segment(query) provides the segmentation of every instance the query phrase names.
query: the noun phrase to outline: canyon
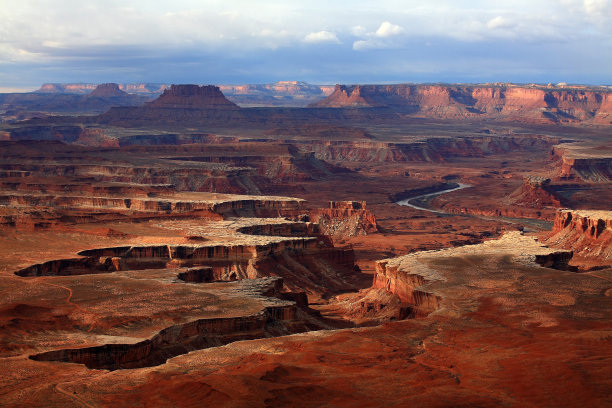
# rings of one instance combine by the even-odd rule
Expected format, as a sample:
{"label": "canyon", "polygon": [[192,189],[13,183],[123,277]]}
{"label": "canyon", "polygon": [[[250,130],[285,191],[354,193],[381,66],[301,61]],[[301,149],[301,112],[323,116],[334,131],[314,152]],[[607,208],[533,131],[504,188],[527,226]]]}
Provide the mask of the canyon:
{"label": "canyon", "polygon": [[0,406],[196,406],[261,407],[294,406],[378,407],[383,406],[574,407],[610,405],[612,312],[612,162],[610,89],[599,87],[494,84],[313,85],[288,80],[270,85],[44,85],[38,92],[58,96],[58,106],[73,101],[141,98],[139,103],[108,106],[99,112],[47,111],[45,115],[18,115],[0,125],[0,360],[5,374],[0,382]]}

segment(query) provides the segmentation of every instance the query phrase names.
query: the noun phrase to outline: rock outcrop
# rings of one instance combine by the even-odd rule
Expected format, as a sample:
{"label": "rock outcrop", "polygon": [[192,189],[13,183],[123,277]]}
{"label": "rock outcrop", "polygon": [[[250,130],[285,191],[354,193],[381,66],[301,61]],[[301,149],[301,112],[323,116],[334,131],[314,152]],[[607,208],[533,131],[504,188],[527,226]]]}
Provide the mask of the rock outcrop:
{"label": "rock outcrop", "polygon": [[551,151],[551,158],[557,161],[558,165],[558,177],[563,180],[581,179],[589,182],[604,183],[612,181],[612,151],[604,146],[594,146],[582,145],[578,143],[564,143],[553,147]]}
{"label": "rock outcrop", "polygon": [[366,202],[347,201],[337,202],[331,201],[329,207],[330,208],[310,210],[309,214],[310,221],[318,224],[323,234],[332,236],[335,239],[345,239],[354,236],[377,232],[378,230],[376,219],[373,213],[366,209]]}
{"label": "rock outcrop", "polygon": [[427,283],[440,279],[438,278],[424,275],[417,272],[398,268],[399,266],[384,260],[378,262],[376,266],[376,272],[372,286],[373,289],[383,289],[390,293],[395,294],[403,304],[410,308],[414,316],[425,316],[439,308],[441,298],[423,288]]}
{"label": "rock outcrop", "polygon": [[550,246],[570,250],[572,250],[576,256],[588,261],[590,261],[585,263],[592,266],[608,265],[612,264],[612,211],[561,210],[557,212],[552,232],[545,238],[544,242]]}
{"label": "rock outcrop", "polygon": [[168,89],[164,90],[160,97],[148,104],[148,108],[188,109],[239,109],[237,105],[226,99],[219,87],[210,85],[205,86],[191,85],[173,85]]}
{"label": "rock outcrop", "polygon": [[553,207],[558,208],[562,206],[560,199],[550,187],[551,180],[549,178],[534,176],[528,176],[523,178],[523,184],[516,190],[508,196],[506,200],[508,204],[531,208],[542,209],[546,207]]}
{"label": "rock outcrop", "polygon": [[119,88],[118,84],[114,83],[107,83],[98,85],[91,93],[87,94],[89,98],[95,97],[102,98],[106,98],[110,97],[115,98],[121,98],[128,97],[129,94],[123,91]]}

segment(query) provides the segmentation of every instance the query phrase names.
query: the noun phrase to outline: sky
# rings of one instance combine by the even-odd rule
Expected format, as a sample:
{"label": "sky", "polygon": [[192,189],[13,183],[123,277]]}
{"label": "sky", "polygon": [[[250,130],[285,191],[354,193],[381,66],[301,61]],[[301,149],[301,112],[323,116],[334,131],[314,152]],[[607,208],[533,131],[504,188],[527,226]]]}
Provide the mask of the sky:
{"label": "sky", "polygon": [[612,0],[349,0],[258,0],[132,0],[0,0],[0,91],[37,89],[42,83],[69,83],[140,82],[218,84],[269,83],[284,80],[296,80],[319,84],[435,82],[481,83],[486,82],[612,84]]}

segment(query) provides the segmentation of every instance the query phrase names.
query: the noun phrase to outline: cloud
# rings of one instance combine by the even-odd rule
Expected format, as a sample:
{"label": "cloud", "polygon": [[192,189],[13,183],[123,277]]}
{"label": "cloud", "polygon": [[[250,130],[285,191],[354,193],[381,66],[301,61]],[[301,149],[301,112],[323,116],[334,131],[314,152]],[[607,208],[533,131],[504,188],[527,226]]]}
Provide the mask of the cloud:
{"label": "cloud", "polygon": [[516,26],[516,23],[515,23],[511,21],[506,18],[499,16],[496,17],[488,21],[487,26],[488,28],[492,30],[499,29],[505,29],[512,28]]}
{"label": "cloud", "polygon": [[393,24],[388,21],[384,21],[375,32],[365,33],[362,32],[361,36],[366,38],[353,41],[353,49],[360,51],[372,49],[396,48],[401,42],[397,41],[397,37],[404,33],[405,29],[398,25]]}
{"label": "cloud", "polygon": [[62,48],[62,43],[55,41],[46,40],[42,42],[42,46],[44,47],[55,48]]}
{"label": "cloud", "polygon": [[318,32],[314,32],[310,33],[304,37],[303,41],[307,43],[332,43],[341,44],[336,34],[328,31],[320,31]]}
{"label": "cloud", "polygon": [[360,51],[376,48],[379,48],[379,44],[375,44],[373,41],[369,40],[358,40],[353,42],[353,46],[351,47],[355,50]]}
{"label": "cloud", "polygon": [[585,12],[589,15],[597,17],[604,17],[610,15],[610,4],[609,0],[584,0],[583,5]]}
{"label": "cloud", "polygon": [[362,36],[366,34],[367,33],[367,29],[365,27],[361,26],[353,26],[350,31],[355,36]]}
{"label": "cloud", "polygon": [[[339,81],[350,72],[354,79],[369,78],[375,64],[380,75],[377,80],[383,81],[410,55],[411,66],[405,65],[394,79],[410,80],[401,73],[441,64],[451,67],[461,57],[465,62],[465,71],[480,75],[490,68],[475,56],[487,56],[497,49],[504,51],[496,58],[513,66],[513,71],[519,72],[518,60],[529,70],[540,67],[543,72],[583,72],[584,81],[593,81],[595,70],[608,71],[612,63],[612,0],[472,0],[466,1],[378,0],[375,5],[369,0],[342,1],[314,0],[269,0],[262,2],[247,0],[175,0],[171,2],[131,0],[126,8],[126,2],[117,0],[0,0],[0,86],[28,85],[33,82],[86,80],[123,81],[117,72],[125,77],[164,81],[189,67],[197,67],[185,80],[197,82],[200,75],[214,81],[251,81],[273,72],[285,79],[307,71],[315,78],[333,78]],[[531,50],[530,58],[507,54],[509,44],[521,51]],[[597,76],[612,81],[612,72]],[[558,54],[546,53],[547,49],[556,49]],[[562,55],[563,60],[547,61]],[[337,65],[323,65],[338,60]]]}
{"label": "cloud", "polygon": [[387,21],[384,21],[377,30],[375,34],[379,37],[388,37],[395,36],[400,34],[405,31],[404,30],[403,28],[397,25],[391,23]]}

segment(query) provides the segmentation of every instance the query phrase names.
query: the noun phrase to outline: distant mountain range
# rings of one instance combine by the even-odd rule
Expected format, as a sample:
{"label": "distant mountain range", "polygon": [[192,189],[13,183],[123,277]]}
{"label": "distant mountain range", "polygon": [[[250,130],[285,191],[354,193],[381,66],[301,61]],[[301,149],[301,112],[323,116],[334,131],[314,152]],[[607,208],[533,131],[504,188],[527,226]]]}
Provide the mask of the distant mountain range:
{"label": "distant mountain range", "polygon": [[[218,85],[225,96],[231,101],[242,106],[290,106],[301,107],[325,98],[334,91],[334,85],[314,85],[299,81],[282,81],[270,84],[250,84],[228,85]],[[46,83],[33,93],[42,94],[69,94],[86,95],[93,91],[99,85],[87,83]],[[119,89],[129,94],[155,97],[161,94],[164,90],[169,88],[171,84],[153,83],[124,83],[117,85]]]}
{"label": "distant mountain range", "polygon": [[[171,88],[171,84],[155,83],[124,83],[118,84],[66,83],[45,83],[35,92],[23,93],[0,93],[0,122],[12,122],[37,117],[44,117],[48,115],[97,114],[105,112],[112,107],[139,106],[158,97],[165,91]],[[298,81],[283,81],[271,84],[220,85],[219,87],[228,100],[242,107],[303,107],[322,100],[334,91],[334,85],[314,85]]]}
{"label": "distant mountain range", "polygon": [[[48,94],[72,94],[83,95],[88,94],[95,90],[98,86],[98,84],[88,83],[46,83],[33,93]],[[154,96],[159,94],[171,85],[158,83],[122,83],[124,84],[116,84],[120,90],[130,94],[145,95],[149,95]]]}
{"label": "distant mountain range", "polygon": [[[287,119],[291,124],[318,121],[356,120],[381,121],[398,120],[405,116],[442,119],[494,120],[575,123],[582,122],[608,126],[612,120],[612,91],[606,87],[555,85],[519,85],[502,83],[469,85],[463,84],[399,84],[377,85],[314,85],[297,81],[285,81],[272,84],[223,85],[217,86],[146,84],[101,84],[92,89],[92,84],[45,84],[36,93],[0,94],[0,121],[10,122],[51,115],[88,115],[103,114],[97,119],[102,123],[131,124],[145,122],[181,123],[194,122],[225,124],[232,121],[243,124],[259,125]],[[295,107],[310,107],[297,112]]]}

